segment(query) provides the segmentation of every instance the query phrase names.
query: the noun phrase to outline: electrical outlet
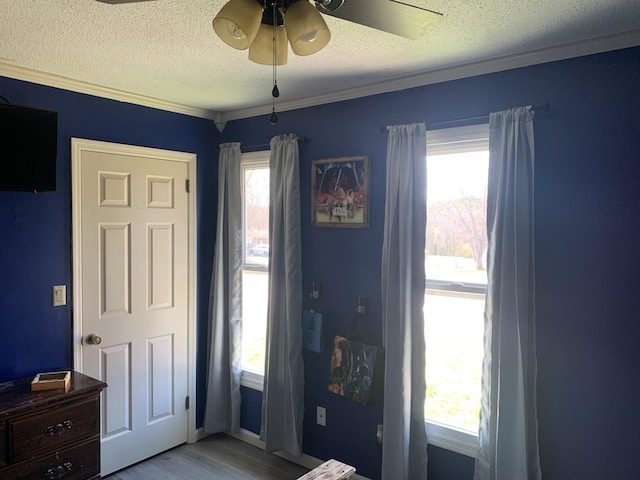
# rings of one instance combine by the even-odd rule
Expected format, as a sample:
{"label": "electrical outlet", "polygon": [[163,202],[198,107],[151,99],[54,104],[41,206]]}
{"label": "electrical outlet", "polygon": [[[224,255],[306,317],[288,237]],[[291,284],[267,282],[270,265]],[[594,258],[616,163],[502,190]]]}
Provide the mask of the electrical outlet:
{"label": "electrical outlet", "polygon": [[53,287],[53,306],[62,306],[66,305],[66,285],[58,285]]}
{"label": "electrical outlet", "polygon": [[323,407],[318,406],[317,409],[317,424],[322,426],[326,426],[326,409]]}

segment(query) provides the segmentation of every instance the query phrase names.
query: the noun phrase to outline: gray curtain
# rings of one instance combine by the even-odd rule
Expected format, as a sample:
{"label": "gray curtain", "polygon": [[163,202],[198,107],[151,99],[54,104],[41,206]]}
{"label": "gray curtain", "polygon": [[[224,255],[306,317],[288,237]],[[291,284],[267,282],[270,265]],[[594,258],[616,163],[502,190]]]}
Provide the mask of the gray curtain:
{"label": "gray curtain", "polygon": [[386,355],[383,418],[384,424],[382,462],[382,479],[387,480],[421,480],[427,478],[427,443],[424,414],[425,390],[425,352],[423,308],[425,285],[424,259],[426,220],[426,132],[424,123],[389,127],[386,166],[386,194],[382,267],[382,304],[384,344]]}
{"label": "gray curtain", "polygon": [[266,452],[282,451],[297,456],[302,455],[302,432],[304,408],[304,370],[302,356],[302,326],[301,245],[299,167],[298,141],[296,135],[281,135],[271,139],[270,172],[270,206],[269,229],[270,254],[269,263],[269,300],[267,326],[267,345],[262,410],[261,438],[265,443]]}
{"label": "gray curtain", "polygon": [[534,141],[533,117],[530,107],[520,107],[490,115],[490,151],[487,208],[487,222],[489,246],[488,259],[488,282],[485,312],[485,355],[483,370],[479,439],[480,447],[475,469],[475,480],[541,480],[538,445],[536,403],[535,300],[534,249]]}
{"label": "gray curtain", "polygon": [[216,241],[214,249],[214,262],[211,282],[209,304],[209,327],[207,389],[205,405],[204,428],[206,433],[216,433],[221,432],[234,433],[239,431],[240,417],[240,380],[242,368],[241,362],[242,294],[242,234],[240,156],[241,158],[240,143],[226,143],[219,146],[218,183],[218,207]]}

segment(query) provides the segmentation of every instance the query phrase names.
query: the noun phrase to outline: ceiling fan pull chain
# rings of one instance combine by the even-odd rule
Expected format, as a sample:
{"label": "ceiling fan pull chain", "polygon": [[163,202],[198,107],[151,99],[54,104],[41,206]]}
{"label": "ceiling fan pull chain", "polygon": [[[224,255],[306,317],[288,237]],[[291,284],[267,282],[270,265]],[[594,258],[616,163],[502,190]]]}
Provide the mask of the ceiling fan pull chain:
{"label": "ceiling fan pull chain", "polygon": [[272,101],[272,113],[270,117],[270,122],[273,126],[278,122],[278,118],[275,109],[275,98],[279,97],[279,90],[277,84],[277,69],[276,65],[277,61],[276,42],[277,16],[276,3],[277,2],[272,0],[273,22],[273,38],[272,36],[273,44],[273,78]]}

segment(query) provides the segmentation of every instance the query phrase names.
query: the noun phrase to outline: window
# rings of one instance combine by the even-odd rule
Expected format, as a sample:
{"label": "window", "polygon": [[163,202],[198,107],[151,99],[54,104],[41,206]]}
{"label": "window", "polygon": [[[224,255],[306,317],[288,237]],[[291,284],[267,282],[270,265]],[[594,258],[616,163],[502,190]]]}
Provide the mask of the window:
{"label": "window", "polygon": [[242,219],[244,247],[243,258],[242,293],[242,319],[243,323],[242,346],[242,384],[261,391],[264,373],[269,272],[269,151],[243,154],[241,158],[242,198]]}
{"label": "window", "polygon": [[426,282],[424,307],[425,325],[427,391],[425,405],[425,416],[429,438],[431,443],[471,456],[476,456],[481,389],[484,325],[484,309],[487,279],[486,272],[487,237],[486,232],[486,196],[488,172],[488,125],[474,125],[427,132],[427,221],[425,263]]}

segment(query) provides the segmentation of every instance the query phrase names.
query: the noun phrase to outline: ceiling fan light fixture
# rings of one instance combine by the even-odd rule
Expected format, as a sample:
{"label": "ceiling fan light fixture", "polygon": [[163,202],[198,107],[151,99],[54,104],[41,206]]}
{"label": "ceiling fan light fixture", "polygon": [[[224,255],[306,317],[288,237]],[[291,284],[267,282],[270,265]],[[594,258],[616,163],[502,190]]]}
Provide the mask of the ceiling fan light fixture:
{"label": "ceiling fan light fixture", "polygon": [[230,0],[220,11],[213,20],[213,28],[219,38],[232,47],[241,50],[247,49],[251,44],[258,32],[262,18],[262,9],[260,4],[254,0]]}
{"label": "ceiling fan light fixture", "polygon": [[[273,65],[273,51],[274,47],[273,42],[273,26],[268,24],[262,23],[259,28],[258,32],[249,48],[249,59],[255,63],[266,65]],[[288,60],[288,43],[286,29],[282,26],[276,26],[276,65],[286,65]]]}
{"label": "ceiling fan light fixture", "polygon": [[330,31],[322,16],[314,6],[306,0],[299,0],[289,6],[285,13],[285,25],[290,44],[293,51],[296,55],[306,56],[316,53],[326,46],[329,42],[331,37]]}

